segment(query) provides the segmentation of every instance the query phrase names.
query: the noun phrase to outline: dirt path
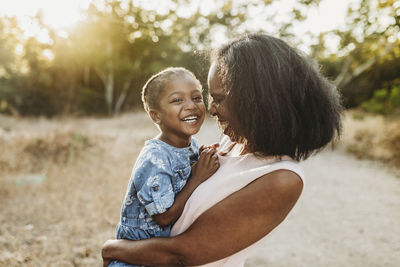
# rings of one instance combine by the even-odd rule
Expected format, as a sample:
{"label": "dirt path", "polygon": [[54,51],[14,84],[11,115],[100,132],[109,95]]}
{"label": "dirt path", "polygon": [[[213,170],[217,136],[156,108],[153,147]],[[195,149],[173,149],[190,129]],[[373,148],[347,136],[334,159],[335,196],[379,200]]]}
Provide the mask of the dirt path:
{"label": "dirt path", "polygon": [[[265,242],[265,246],[253,257],[248,260],[246,266],[336,266],[399,266],[400,260],[400,178],[395,176],[389,169],[380,163],[369,161],[361,161],[344,152],[344,148],[340,147],[333,151],[328,149],[302,163],[306,174],[306,183],[302,196],[293,211],[288,217],[270,236]],[[198,137],[203,142],[210,143],[218,139],[217,130],[213,124],[207,123]]]}

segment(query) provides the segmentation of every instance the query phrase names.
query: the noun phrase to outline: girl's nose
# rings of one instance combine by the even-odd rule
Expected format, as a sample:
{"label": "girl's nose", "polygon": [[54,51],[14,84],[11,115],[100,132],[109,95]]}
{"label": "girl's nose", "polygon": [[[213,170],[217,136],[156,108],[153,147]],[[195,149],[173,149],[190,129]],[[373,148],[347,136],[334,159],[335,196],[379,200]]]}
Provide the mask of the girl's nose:
{"label": "girl's nose", "polygon": [[195,109],[196,108],[196,104],[192,101],[188,101],[185,106],[186,109]]}

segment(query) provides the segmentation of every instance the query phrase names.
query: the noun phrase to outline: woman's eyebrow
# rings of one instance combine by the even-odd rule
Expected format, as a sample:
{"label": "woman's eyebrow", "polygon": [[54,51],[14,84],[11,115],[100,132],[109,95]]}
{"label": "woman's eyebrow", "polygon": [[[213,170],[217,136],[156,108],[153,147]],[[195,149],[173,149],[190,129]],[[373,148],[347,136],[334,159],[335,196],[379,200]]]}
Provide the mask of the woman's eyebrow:
{"label": "woman's eyebrow", "polygon": [[216,97],[225,97],[225,94],[217,93],[213,93],[215,94],[211,94],[210,93],[211,97],[215,98]]}

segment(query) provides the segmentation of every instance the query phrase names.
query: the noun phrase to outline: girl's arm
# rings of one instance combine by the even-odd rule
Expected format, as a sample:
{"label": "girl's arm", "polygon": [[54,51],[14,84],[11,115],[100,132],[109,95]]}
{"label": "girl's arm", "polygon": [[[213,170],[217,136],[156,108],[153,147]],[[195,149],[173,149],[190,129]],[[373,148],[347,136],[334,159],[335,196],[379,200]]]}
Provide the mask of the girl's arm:
{"label": "girl's arm", "polygon": [[153,216],[154,219],[159,225],[164,226],[170,225],[176,221],[182,213],[185,205],[188,199],[192,193],[202,182],[206,180],[212,175],[216,172],[219,167],[218,160],[217,156],[215,155],[216,151],[215,148],[206,148],[200,152],[200,156],[198,161],[192,166],[191,176],[187,183],[181,191],[175,197],[173,205],[166,211],[162,213]]}
{"label": "girl's arm", "polygon": [[279,170],[260,177],[242,189],[234,193],[203,213],[185,232],[175,237],[165,238],[154,238],[140,241],[110,240],[104,244],[102,253],[105,260],[116,259],[134,264],[157,266],[175,266],[198,265],[209,263],[229,256],[251,245],[266,235],[282,222],[294,205],[301,194],[303,183],[299,176],[289,170]]}

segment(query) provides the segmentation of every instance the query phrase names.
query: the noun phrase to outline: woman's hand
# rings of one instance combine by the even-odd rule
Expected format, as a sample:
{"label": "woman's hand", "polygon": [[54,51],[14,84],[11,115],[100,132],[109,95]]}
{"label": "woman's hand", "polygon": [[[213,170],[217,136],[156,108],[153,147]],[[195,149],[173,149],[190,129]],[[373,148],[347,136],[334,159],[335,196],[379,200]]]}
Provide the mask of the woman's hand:
{"label": "woman's hand", "polygon": [[103,267],[107,267],[111,261],[110,259],[104,259],[103,257]]}
{"label": "woman's hand", "polygon": [[113,259],[110,256],[110,252],[112,249],[113,242],[115,242],[115,240],[108,240],[103,244],[102,251],[103,267],[107,267],[111,261]]}
{"label": "woman's hand", "polygon": [[208,146],[210,147],[202,148],[200,151],[200,156],[198,161],[192,165],[192,169],[191,180],[196,180],[199,184],[203,182],[213,175],[218,169],[219,167],[219,162],[218,157],[216,153],[216,147]]}

